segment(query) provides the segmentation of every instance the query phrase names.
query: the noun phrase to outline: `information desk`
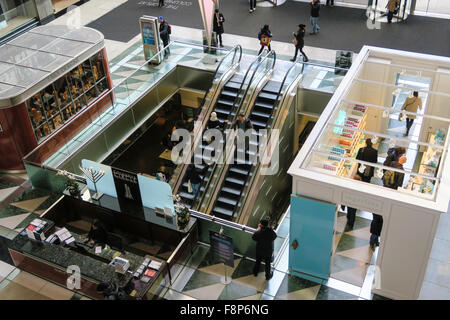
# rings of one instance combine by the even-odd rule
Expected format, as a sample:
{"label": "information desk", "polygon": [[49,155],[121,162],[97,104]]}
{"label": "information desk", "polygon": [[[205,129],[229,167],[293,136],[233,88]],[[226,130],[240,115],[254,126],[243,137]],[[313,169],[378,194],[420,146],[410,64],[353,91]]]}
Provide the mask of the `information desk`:
{"label": "information desk", "polygon": [[[134,290],[128,298],[133,299],[151,299],[162,290],[167,280],[167,264],[162,260],[149,255],[143,256],[124,250],[120,251],[114,250],[107,246],[103,246],[103,250],[99,253],[95,253],[95,248],[79,244],[85,238],[81,234],[77,234],[71,231],[72,236],[77,240],[69,244],[53,244],[43,241],[31,240],[24,231],[13,239],[9,249],[10,253],[15,265],[21,269],[62,285],[66,286],[68,277],[72,276],[72,272],[67,271],[69,267],[80,267],[80,289],[73,290],[95,299],[102,299],[101,293],[97,293],[97,285],[102,282],[112,282],[123,288],[131,281],[134,286]],[[133,278],[134,273],[146,258],[162,263],[159,270],[155,271],[154,276],[146,283],[138,279]],[[110,263],[115,257],[120,257],[129,261],[130,265],[128,271],[124,274],[117,273]]]}

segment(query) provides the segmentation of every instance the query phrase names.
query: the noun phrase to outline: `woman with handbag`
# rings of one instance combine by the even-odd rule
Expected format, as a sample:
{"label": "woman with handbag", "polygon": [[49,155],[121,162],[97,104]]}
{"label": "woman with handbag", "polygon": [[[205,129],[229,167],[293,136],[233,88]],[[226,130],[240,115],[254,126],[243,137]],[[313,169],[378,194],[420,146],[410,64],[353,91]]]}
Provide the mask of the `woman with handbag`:
{"label": "woman with handbag", "polygon": [[303,60],[304,62],[308,62],[309,60],[303,50],[304,45],[305,27],[307,27],[303,24],[299,24],[298,27],[297,33],[293,33],[294,39],[293,37],[293,41],[292,41],[295,46],[295,53],[294,58],[289,61],[291,61],[295,62],[297,57],[298,51],[300,51],[303,56]]}
{"label": "woman with handbag", "polygon": [[[401,109],[401,110],[405,110],[409,112],[416,113],[418,109],[422,109],[422,102],[421,98],[418,97],[418,91],[414,91],[413,93],[413,97],[407,97],[405,101]],[[406,132],[405,136],[409,135],[410,128],[411,128],[415,118],[416,118],[416,115],[412,115],[408,114],[406,116]],[[402,115],[404,114],[400,114],[400,117],[403,118]]]}
{"label": "woman with handbag", "polygon": [[264,25],[264,26],[260,31],[258,35],[258,39],[260,40],[261,48],[258,54],[259,56],[264,49],[267,45],[269,51],[271,51],[270,43],[272,36],[272,35],[269,28],[271,27],[268,25]]}
{"label": "woman with handbag", "polygon": [[391,23],[392,21],[393,16],[398,12],[398,9],[400,5],[400,0],[389,0],[386,6],[386,9],[388,9],[388,16],[387,14],[388,23]]}

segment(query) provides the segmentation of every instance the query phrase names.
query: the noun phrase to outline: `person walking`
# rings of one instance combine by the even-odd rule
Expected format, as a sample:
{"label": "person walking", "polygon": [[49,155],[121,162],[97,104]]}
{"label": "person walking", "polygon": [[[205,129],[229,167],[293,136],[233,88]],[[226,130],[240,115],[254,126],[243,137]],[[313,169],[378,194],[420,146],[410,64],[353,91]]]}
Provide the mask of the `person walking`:
{"label": "person walking", "polygon": [[310,4],[311,9],[310,14],[310,22],[313,28],[312,33],[311,31],[310,35],[314,35],[318,33],[320,29],[320,28],[318,25],[319,16],[320,6],[320,0],[312,0],[312,1]]}
{"label": "person walking", "polygon": [[[369,138],[367,139],[366,140],[366,146],[362,148],[359,149],[356,158],[358,160],[364,161],[366,162],[377,163],[378,157],[378,151],[372,147],[372,142],[370,138]],[[366,164],[363,172],[360,172],[359,170],[362,164],[358,163],[357,173],[361,178],[362,181],[370,183],[371,178],[374,176],[374,167],[368,166]]]}
{"label": "person walking", "polygon": [[265,264],[265,276],[266,280],[270,280],[274,274],[271,271],[271,261],[274,249],[274,242],[277,237],[276,233],[269,226],[268,219],[261,219],[256,232],[252,235],[252,239],[256,242],[256,259],[253,271],[254,276],[256,277],[259,271],[262,260]]}
{"label": "person walking", "polygon": [[[392,148],[388,149],[387,154],[387,156],[384,162],[383,163],[384,166],[391,166],[391,163],[398,161],[398,159],[406,153],[406,149],[403,147],[394,147],[396,148]],[[383,173],[387,170],[383,169]]]}
{"label": "person walking", "polygon": [[[356,216],[357,209],[347,206],[347,225],[348,229],[353,229]],[[361,181],[361,177],[358,175],[354,175],[353,179]]]}
{"label": "person walking", "polygon": [[269,51],[271,51],[270,42],[272,37],[272,33],[270,31],[270,26],[265,24],[258,34],[258,38],[260,41],[261,47],[258,54],[259,56],[264,49],[267,45]]}
{"label": "person walking", "polygon": [[326,6],[329,6],[334,7],[334,0],[326,0]]}
{"label": "person walking", "polygon": [[[390,170],[386,170],[382,178],[383,183],[384,187],[390,188],[395,190],[399,189],[397,188],[403,186],[404,178],[404,173],[402,173],[395,171]],[[403,164],[407,161],[407,157],[403,155],[396,161],[391,162],[389,166],[397,169],[404,170]]]}
{"label": "person walking", "polygon": [[163,7],[164,5],[164,0],[159,0],[158,7]]}
{"label": "person walking", "polygon": [[387,17],[388,23],[392,23],[392,20],[394,15],[398,10],[399,5],[400,7],[400,0],[389,0],[386,6],[386,9],[388,9],[388,13]]}
{"label": "person walking", "polygon": [[[417,113],[417,109],[422,109],[422,101],[420,97],[418,95],[418,91],[414,91],[413,93],[413,97],[407,97],[401,109],[410,112]],[[412,115],[408,114],[406,116],[406,131],[405,136],[409,135],[410,128],[412,127],[414,120],[416,117],[416,115]]]}
{"label": "person walking", "polygon": [[298,52],[299,50],[303,56],[303,60],[304,62],[308,62],[309,60],[303,50],[304,45],[305,27],[307,27],[303,24],[299,24],[298,27],[297,33],[293,33],[294,38],[293,42],[295,46],[295,51],[294,58],[289,61],[296,61],[296,60]]}
{"label": "person walking", "polygon": [[201,175],[205,175],[209,167],[208,165],[205,165],[203,169],[198,169],[194,163],[190,164],[186,173],[186,180],[191,183],[192,187],[192,193],[194,197],[195,198],[199,190],[202,179]]}
{"label": "person walking", "polygon": [[256,0],[249,0],[250,6],[249,14],[250,13],[251,13],[255,11],[256,9]]}
{"label": "person walking", "polygon": [[161,40],[163,41],[164,49],[165,47],[164,57],[167,57],[168,54],[170,54],[170,48],[168,48],[168,47],[170,40],[170,28],[168,24],[163,17],[164,16],[160,16],[159,19],[159,29]]}
{"label": "person walking", "polygon": [[222,13],[220,13],[218,9],[215,9],[215,12],[213,24],[213,30],[216,34],[216,43],[220,43],[220,47],[225,47],[223,46],[222,37],[223,32],[224,34],[224,29],[223,24],[225,21],[224,17]]}
{"label": "person walking", "polygon": [[381,215],[373,213],[372,212],[373,218],[370,227],[370,232],[371,234],[369,242],[370,247],[373,251],[375,248],[375,246],[379,246],[379,236],[380,238],[383,223],[383,219]]}

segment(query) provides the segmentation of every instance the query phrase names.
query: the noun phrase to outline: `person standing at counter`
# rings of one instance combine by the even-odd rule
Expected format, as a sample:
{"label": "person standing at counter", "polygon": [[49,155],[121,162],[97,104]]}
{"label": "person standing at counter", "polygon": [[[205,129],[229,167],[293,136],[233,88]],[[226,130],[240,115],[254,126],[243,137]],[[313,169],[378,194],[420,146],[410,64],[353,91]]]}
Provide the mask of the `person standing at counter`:
{"label": "person standing at counter", "polygon": [[[422,102],[421,98],[419,98],[418,94],[418,90],[413,92],[413,97],[407,97],[405,101],[401,109],[401,110],[405,110],[409,112],[416,113],[417,113],[418,108],[422,110]],[[410,128],[412,127],[414,120],[416,117],[416,115],[412,115],[408,114],[407,116],[406,114],[406,132],[405,136],[409,135]]]}
{"label": "person standing at counter", "polygon": [[84,243],[88,243],[92,245],[99,243],[100,244],[106,244],[107,240],[107,233],[105,229],[101,223],[98,219],[95,219],[92,224],[91,228],[87,236],[88,237],[84,239]]}
{"label": "person standing at counter", "polygon": [[[359,149],[356,158],[358,160],[364,161],[366,162],[377,163],[378,155],[378,151],[372,147],[372,142],[370,138],[369,138],[367,139],[366,140],[366,146],[362,148]],[[371,179],[374,175],[374,167],[369,166],[365,166],[365,168],[363,172],[359,172],[361,165],[362,164],[358,164],[357,174],[360,176],[362,181],[370,183]]]}

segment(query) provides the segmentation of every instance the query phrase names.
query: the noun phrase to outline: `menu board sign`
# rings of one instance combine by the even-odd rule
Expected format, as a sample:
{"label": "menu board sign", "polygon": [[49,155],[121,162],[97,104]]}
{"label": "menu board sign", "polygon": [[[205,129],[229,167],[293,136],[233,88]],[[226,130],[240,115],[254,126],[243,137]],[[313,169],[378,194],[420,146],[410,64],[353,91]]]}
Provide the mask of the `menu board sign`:
{"label": "menu board sign", "polygon": [[217,233],[219,232],[210,231],[210,244],[212,249],[213,255],[215,260],[224,264],[231,267],[234,267],[234,262],[233,243],[232,238],[228,236]]}

